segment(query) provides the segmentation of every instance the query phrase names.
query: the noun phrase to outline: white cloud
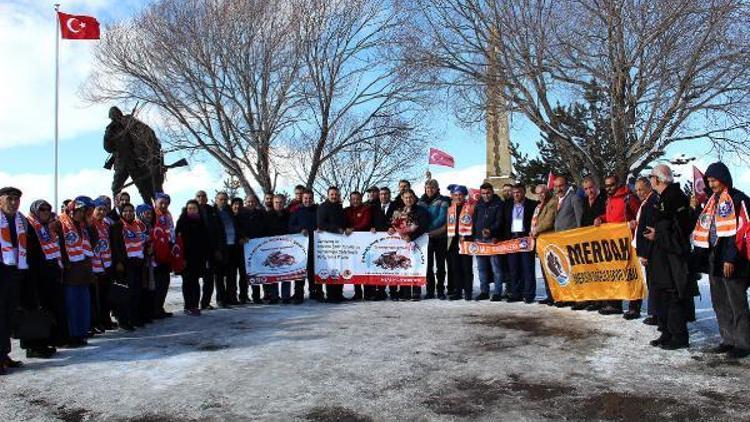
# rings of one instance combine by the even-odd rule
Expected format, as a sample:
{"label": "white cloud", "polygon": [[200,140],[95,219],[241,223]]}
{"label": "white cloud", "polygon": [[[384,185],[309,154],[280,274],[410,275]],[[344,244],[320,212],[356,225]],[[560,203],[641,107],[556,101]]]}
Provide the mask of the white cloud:
{"label": "white cloud", "polygon": [[[448,184],[457,184],[464,185],[470,188],[477,188],[483,183],[486,176],[486,165],[481,164],[458,169],[443,171],[432,171],[433,178],[437,179],[441,188],[441,193],[446,194]],[[415,186],[420,185],[415,183]]]}
{"label": "white cloud", "polygon": [[[0,55],[4,63],[0,68],[0,80],[4,81],[3,88],[4,101],[0,102],[0,125],[3,129],[0,139],[0,148],[51,142],[54,136],[55,15],[51,4],[44,2],[12,3],[0,3]],[[107,114],[108,104],[87,105],[79,98],[77,91],[90,72],[93,61],[92,50],[98,41],[60,40],[60,79],[59,126],[61,139],[70,139],[92,130],[100,130],[108,124]],[[80,1],[66,4],[66,13],[95,14],[106,2],[100,1]]]}

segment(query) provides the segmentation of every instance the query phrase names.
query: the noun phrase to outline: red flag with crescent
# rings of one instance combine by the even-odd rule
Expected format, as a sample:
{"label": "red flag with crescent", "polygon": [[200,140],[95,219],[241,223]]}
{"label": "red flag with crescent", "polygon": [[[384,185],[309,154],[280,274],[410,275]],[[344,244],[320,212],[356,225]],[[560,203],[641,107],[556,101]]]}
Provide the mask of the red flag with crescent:
{"label": "red flag with crescent", "polygon": [[433,164],[438,165],[445,166],[453,168],[455,164],[454,158],[450,155],[440,150],[434,148],[430,148],[429,155],[429,164]]}
{"label": "red flag with crescent", "polygon": [[58,16],[60,24],[62,39],[100,39],[100,32],[99,23],[96,18],[90,16],[80,15],[74,15],[58,12]]}
{"label": "red flag with crescent", "polygon": [[693,192],[699,204],[705,204],[708,199],[706,192],[706,187],[704,179],[704,175],[697,167],[693,166]]}

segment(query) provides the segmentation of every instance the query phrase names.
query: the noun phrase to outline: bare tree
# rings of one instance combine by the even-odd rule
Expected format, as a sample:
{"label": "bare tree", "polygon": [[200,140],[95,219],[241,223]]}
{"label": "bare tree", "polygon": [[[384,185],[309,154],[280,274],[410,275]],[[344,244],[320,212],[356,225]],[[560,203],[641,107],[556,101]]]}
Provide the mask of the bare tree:
{"label": "bare tree", "polygon": [[586,86],[595,84],[607,90],[611,133],[619,174],[638,173],[650,162],[663,155],[666,147],[677,142],[700,139],[709,140],[719,152],[750,153],[750,110],[749,106],[750,74],[746,70],[750,61],[748,3],[741,0],[677,0],[668,2],[633,0],[574,0],[563,2],[544,0],[416,0],[415,10],[421,14],[411,27],[408,40],[413,62],[435,72],[435,82],[456,90],[463,106],[481,116],[492,99],[486,91],[497,86],[510,111],[522,113],[558,146],[566,161],[582,161],[588,172],[599,178],[589,154],[559,120],[554,111],[557,104],[580,101]]}
{"label": "bare tree", "polygon": [[[360,136],[367,139],[361,139],[352,146],[341,149],[337,154],[333,155],[321,165],[313,185],[314,191],[320,195],[324,195],[329,186],[338,186],[345,195],[355,191],[362,192],[372,186],[385,186],[393,184],[398,178],[408,178],[416,175],[420,164],[426,165],[426,155],[427,141],[426,134],[421,131],[405,130],[373,139],[367,136],[367,131],[363,131]],[[350,130],[344,121],[340,126],[345,133]],[[359,124],[359,120],[355,119],[351,124]],[[420,161],[420,157],[424,157],[424,161]],[[338,135],[333,131],[332,136]]]}
{"label": "bare tree", "polygon": [[[299,0],[297,7],[305,17],[300,26],[302,42],[304,118],[297,126],[298,133],[292,140],[296,157],[302,165],[295,173],[312,188],[322,167],[330,168],[332,163],[351,162],[354,156],[380,161],[387,150],[377,144],[391,145],[391,140],[398,139],[402,142],[411,142],[414,138],[408,132],[417,132],[420,124],[420,102],[423,91],[417,74],[401,64],[397,59],[401,45],[396,42],[397,31],[403,26],[407,16],[397,4],[389,0]],[[375,175],[365,176],[363,180],[386,177],[382,169],[372,169]]]}
{"label": "bare tree", "polygon": [[245,193],[253,193],[252,179],[265,191],[274,191],[276,178],[273,167],[273,150],[279,139],[296,123],[301,62],[299,31],[299,15],[289,2],[281,0],[161,0],[149,6],[131,20],[108,28],[95,52],[96,67],[85,90],[93,101],[139,101],[153,105],[164,117],[169,144],[176,149],[191,152],[207,153],[219,162],[229,176],[238,178]]}

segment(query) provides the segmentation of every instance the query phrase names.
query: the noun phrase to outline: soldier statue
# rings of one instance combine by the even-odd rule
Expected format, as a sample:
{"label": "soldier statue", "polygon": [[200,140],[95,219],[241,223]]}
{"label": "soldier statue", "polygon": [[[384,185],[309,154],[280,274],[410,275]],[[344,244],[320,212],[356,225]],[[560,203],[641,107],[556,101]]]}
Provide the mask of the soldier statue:
{"label": "soldier statue", "polygon": [[155,192],[162,192],[162,187],[166,170],[160,143],[154,132],[149,126],[137,119],[132,114],[124,115],[118,107],[111,107],[109,111],[111,122],[107,127],[104,136],[104,149],[111,154],[104,167],[108,169],[114,168],[115,173],[113,178],[112,187],[113,196],[119,193],[124,187],[129,176],[132,180],[131,184],[135,184],[145,203],[151,204],[155,197]]}

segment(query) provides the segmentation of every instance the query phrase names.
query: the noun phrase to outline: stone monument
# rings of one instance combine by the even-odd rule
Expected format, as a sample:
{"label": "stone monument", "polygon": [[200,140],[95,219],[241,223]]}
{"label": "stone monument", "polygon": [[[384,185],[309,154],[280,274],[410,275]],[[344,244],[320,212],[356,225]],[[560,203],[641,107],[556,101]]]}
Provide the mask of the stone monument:
{"label": "stone monument", "polygon": [[495,54],[498,47],[492,43],[492,39],[486,55],[488,70],[486,85],[486,127],[487,131],[486,138],[486,177],[485,181],[493,185],[495,192],[499,191],[503,184],[509,183],[513,184],[510,148],[509,127],[509,113],[506,100],[503,95],[501,78]]}

